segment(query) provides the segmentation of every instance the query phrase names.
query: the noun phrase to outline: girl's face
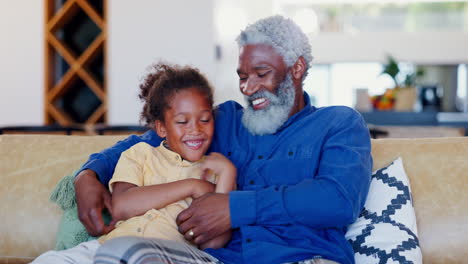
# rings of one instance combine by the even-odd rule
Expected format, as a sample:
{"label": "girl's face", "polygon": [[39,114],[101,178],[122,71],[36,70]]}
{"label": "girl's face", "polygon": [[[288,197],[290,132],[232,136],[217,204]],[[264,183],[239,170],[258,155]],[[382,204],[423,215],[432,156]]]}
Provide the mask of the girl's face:
{"label": "girl's face", "polygon": [[196,88],[189,88],[181,91],[175,94],[169,104],[169,108],[164,112],[164,122],[157,120],[155,124],[156,131],[160,137],[166,137],[167,144],[171,150],[179,154],[183,158],[189,161],[196,161],[202,158],[211,144],[214,131],[214,124],[212,108],[205,96],[199,92]]}

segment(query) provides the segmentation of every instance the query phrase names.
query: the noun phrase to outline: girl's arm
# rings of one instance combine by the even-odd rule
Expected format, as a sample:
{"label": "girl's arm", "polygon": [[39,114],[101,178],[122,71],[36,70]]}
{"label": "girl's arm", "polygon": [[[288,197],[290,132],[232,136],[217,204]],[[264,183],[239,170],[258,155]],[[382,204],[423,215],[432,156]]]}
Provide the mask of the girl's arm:
{"label": "girl's arm", "polygon": [[140,186],[125,182],[116,182],[111,185],[113,190],[112,197],[113,217],[116,221],[123,220],[146,213],[149,209],[160,209],[170,204],[184,199],[187,197],[191,197],[196,198],[207,192],[213,192],[215,189],[214,185],[204,180],[192,179],[187,179],[163,184],[145,186]]}

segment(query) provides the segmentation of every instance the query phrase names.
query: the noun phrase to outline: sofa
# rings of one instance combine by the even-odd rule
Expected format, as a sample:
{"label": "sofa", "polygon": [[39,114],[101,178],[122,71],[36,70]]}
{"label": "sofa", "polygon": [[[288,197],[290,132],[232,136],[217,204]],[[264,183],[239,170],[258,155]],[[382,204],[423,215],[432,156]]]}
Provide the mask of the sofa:
{"label": "sofa", "polygon": [[[57,205],[49,201],[50,194],[59,180],[76,169],[93,153],[112,145],[126,136],[69,136],[47,135],[0,135],[0,210],[1,214],[0,235],[0,263],[27,263],[43,252],[54,248],[57,229],[62,212]],[[377,139],[372,141],[372,153],[374,161],[374,170],[384,167],[398,157],[403,159],[406,172],[410,180],[418,227],[419,237],[424,263],[468,263],[468,136],[448,138],[393,139]]]}

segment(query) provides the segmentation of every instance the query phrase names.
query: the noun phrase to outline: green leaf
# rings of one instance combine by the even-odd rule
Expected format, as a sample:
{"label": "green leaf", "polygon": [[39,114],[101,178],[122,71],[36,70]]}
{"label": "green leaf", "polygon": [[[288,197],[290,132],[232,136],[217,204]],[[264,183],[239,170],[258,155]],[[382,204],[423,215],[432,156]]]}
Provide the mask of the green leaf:
{"label": "green leaf", "polygon": [[387,74],[394,80],[395,86],[399,86],[399,85],[396,78],[400,71],[398,65],[398,64],[394,58],[390,55],[388,55],[387,58],[387,64],[384,65],[383,72],[380,74]]}

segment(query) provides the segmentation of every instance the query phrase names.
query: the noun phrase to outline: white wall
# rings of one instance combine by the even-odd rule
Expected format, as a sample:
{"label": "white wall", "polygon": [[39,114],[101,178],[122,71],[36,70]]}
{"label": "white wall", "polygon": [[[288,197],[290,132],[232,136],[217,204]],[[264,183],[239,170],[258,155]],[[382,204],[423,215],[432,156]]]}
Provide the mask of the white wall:
{"label": "white wall", "polygon": [[17,125],[41,125],[44,119],[43,114],[44,109],[43,102],[43,55],[44,51],[43,34],[43,1],[35,0],[18,0],[14,1],[6,0],[0,0],[0,118],[0,126]]}
{"label": "white wall", "polygon": [[389,53],[400,61],[416,63],[417,64],[458,64],[468,62],[468,34],[461,32],[439,32],[435,33],[427,32],[417,32],[415,33],[363,33],[354,35],[334,33],[325,33],[317,36],[311,37],[312,48],[312,52],[314,56],[314,63],[359,62],[385,62]]}
{"label": "white wall", "polygon": [[174,0],[170,1],[156,0],[140,0],[138,1],[108,1],[108,74],[109,124],[134,124],[138,122],[141,105],[137,96],[139,91],[138,85],[145,74],[147,67],[157,60],[162,59],[172,63],[185,64],[190,64],[197,67],[203,72],[207,74],[209,79],[213,81],[215,69],[215,45],[213,35],[213,0],[200,0],[196,1]]}
{"label": "white wall", "polygon": [[235,40],[239,34],[248,24],[252,23],[261,18],[272,15],[273,5],[272,0],[257,0],[253,1],[249,0],[216,0],[214,8],[215,26],[215,34],[216,42],[221,48],[221,59],[216,61],[216,74],[213,80],[215,87],[215,103],[220,103],[229,100],[235,100],[244,105],[245,101],[239,89],[238,82],[238,77],[236,72],[238,64],[238,46]]}

